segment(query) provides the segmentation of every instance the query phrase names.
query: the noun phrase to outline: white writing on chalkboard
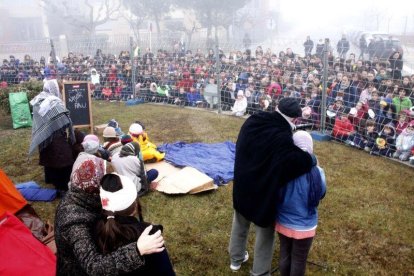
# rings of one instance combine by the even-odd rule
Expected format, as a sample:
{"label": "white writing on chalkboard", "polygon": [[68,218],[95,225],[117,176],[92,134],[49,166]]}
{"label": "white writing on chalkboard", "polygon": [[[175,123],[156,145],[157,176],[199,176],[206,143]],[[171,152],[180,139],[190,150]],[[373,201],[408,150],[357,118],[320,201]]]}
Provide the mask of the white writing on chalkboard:
{"label": "white writing on chalkboard", "polygon": [[83,92],[85,90],[81,89],[74,89],[69,92],[69,96],[68,101],[71,103],[73,103],[73,107],[76,109],[86,109],[88,105],[80,100],[84,97]]}

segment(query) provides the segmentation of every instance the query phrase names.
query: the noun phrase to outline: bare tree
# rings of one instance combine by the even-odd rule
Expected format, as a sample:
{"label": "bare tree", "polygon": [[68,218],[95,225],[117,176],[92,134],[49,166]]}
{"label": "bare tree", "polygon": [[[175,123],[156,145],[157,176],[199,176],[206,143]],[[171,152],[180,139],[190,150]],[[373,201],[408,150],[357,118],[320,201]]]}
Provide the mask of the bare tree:
{"label": "bare tree", "polygon": [[248,0],[227,0],[225,3],[221,0],[206,0],[202,1],[182,0],[177,0],[175,4],[179,7],[185,7],[193,10],[195,13],[198,20],[203,26],[207,28],[207,43],[210,47],[212,43],[212,34],[213,26],[215,31],[214,35],[216,40],[218,39],[218,31],[219,27],[224,27],[228,34],[228,29],[232,24],[232,16],[233,12],[244,6]]}
{"label": "bare tree", "polygon": [[164,15],[170,12],[172,5],[172,0],[139,0],[141,1],[135,0],[123,0],[123,5],[134,15],[135,15],[138,20],[141,20],[140,25],[144,19],[150,19],[154,20],[156,27],[157,35],[160,40],[161,28],[160,23]]}
{"label": "bare tree", "polygon": [[144,9],[141,1],[125,0],[121,3],[123,3],[125,9],[122,15],[124,18],[129,24],[134,34],[135,39],[138,41],[140,40],[140,35],[139,30],[142,24],[147,17],[147,14]]}
{"label": "bare tree", "polygon": [[118,0],[114,0],[94,1],[93,5],[91,0],[76,1],[56,0],[42,0],[45,9],[55,14],[61,15],[61,18],[67,23],[77,27],[90,36],[94,35],[97,27],[111,20],[117,20],[120,15],[119,11],[122,3]]}

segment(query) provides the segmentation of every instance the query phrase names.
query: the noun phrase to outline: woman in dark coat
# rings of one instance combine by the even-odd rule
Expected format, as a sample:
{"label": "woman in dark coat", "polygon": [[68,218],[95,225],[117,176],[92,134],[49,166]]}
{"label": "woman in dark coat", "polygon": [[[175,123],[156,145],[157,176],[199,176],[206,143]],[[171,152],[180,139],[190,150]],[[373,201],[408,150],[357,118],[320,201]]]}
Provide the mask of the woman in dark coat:
{"label": "woman in dark coat", "polygon": [[55,238],[57,250],[57,275],[116,275],[133,271],[145,265],[144,255],[160,252],[161,245],[158,243],[163,240],[162,235],[148,235],[149,230],[142,234],[138,240],[127,244],[108,254],[103,254],[99,252],[95,241],[92,235],[95,224],[101,216],[102,207],[99,195],[99,184],[105,173],[104,160],[96,156],[99,148],[98,137],[93,140],[83,141],[82,146],[85,151],[80,153],[73,166],[68,192],[57,207],[55,221]]}
{"label": "woman in dark coat", "polygon": [[53,134],[53,139],[51,143],[39,153],[39,165],[44,166],[45,182],[53,184],[58,190],[64,191],[68,191],[68,184],[74,162],[77,156],[77,149],[84,138],[84,134],[77,130],[74,131],[76,140],[72,143],[71,139],[65,130],[61,129]]}

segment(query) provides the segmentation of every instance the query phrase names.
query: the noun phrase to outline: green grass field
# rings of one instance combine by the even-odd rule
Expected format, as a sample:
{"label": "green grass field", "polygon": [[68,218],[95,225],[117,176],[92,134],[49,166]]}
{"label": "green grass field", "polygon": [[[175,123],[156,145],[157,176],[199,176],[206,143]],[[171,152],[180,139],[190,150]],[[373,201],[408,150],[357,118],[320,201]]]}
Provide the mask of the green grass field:
{"label": "green grass field", "polygon": [[[319,211],[320,219],[316,237],[311,250],[307,271],[308,275],[338,274],[343,275],[414,275],[414,169],[394,161],[368,155],[361,151],[331,142],[315,143],[315,152],[326,174],[328,189],[326,197],[320,204]],[[178,275],[235,275],[230,271],[227,249],[230,234],[232,214],[232,182],[214,191],[196,195],[169,196],[158,192],[153,192],[142,198],[145,219],[164,225],[166,244]],[[104,123],[113,118],[117,119],[125,132],[130,124],[137,119],[144,123],[151,140],[157,144],[179,141],[192,142],[220,142],[229,140],[235,142],[244,119],[226,116],[204,111],[148,104],[128,107],[121,103],[93,102],[93,119],[96,124]],[[1,153],[0,166],[14,182],[34,180],[44,186],[43,177],[43,169],[38,164],[37,154],[29,159],[27,153],[31,135],[31,129],[12,130],[10,117],[3,114],[0,121],[0,143]],[[53,220],[57,200],[51,203],[33,203],[34,207],[43,220]],[[248,275],[252,258],[242,268],[237,275]],[[248,248],[252,256],[254,233],[249,240]],[[278,250],[276,245],[273,267],[277,264]]]}

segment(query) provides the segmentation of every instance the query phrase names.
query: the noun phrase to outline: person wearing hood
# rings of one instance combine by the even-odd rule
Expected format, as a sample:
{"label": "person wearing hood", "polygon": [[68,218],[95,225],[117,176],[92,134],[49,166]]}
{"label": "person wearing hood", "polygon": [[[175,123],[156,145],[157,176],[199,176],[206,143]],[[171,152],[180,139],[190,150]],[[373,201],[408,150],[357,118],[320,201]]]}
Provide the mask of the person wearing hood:
{"label": "person wearing hood", "polygon": [[[278,234],[280,243],[279,270],[282,275],[305,275],[307,257],[311,247],[313,239],[316,233],[318,218],[318,209],[319,201],[325,196],[326,190],[326,179],[323,169],[318,166],[313,166],[310,172],[306,173],[291,181],[279,190],[278,196],[277,207],[276,224],[275,229]],[[313,153],[313,141],[311,136],[307,131],[300,130],[293,133],[293,138],[294,144],[306,152]]]}
{"label": "person wearing hood", "polygon": [[232,112],[233,115],[238,116],[242,116],[246,113],[247,107],[247,99],[244,94],[243,90],[239,90],[237,93],[237,98],[234,103],[233,107],[231,108]]}
{"label": "person wearing hood", "polygon": [[412,120],[402,132],[397,138],[396,143],[396,151],[393,155],[393,157],[402,161],[406,161],[409,160],[412,150],[414,147],[414,120]]}
{"label": "person wearing hood", "polygon": [[68,184],[74,160],[74,148],[81,143],[84,136],[80,131],[74,131],[68,110],[64,107],[58,83],[55,79],[45,80],[43,91],[34,98],[30,102],[33,107],[33,123],[31,144],[29,150],[29,155],[34,153],[38,148],[39,154],[39,165],[44,166],[44,171],[45,183],[52,183],[60,193],[68,190]]}
{"label": "person wearing hood", "polygon": [[392,157],[392,156],[395,151],[395,143],[396,133],[394,125],[391,121],[385,125],[379,134],[371,151],[370,154],[375,155],[379,155],[388,157]]}
{"label": "person wearing hood", "polygon": [[94,68],[91,69],[90,79],[91,83],[95,85],[100,84],[100,74],[98,74],[96,69]]}
{"label": "person wearing hood", "polygon": [[298,101],[293,98],[283,98],[279,103],[275,112],[259,112],[249,117],[242,126],[237,140],[234,172],[233,197],[234,214],[229,245],[230,267],[231,271],[238,271],[243,263],[247,261],[249,257],[246,247],[250,224],[254,222],[256,233],[253,267],[251,271],[252,275],[269,275],[270,271],[274,246],[274,226],[276,213],[277,195],[278,190],[290,181],[307,172],[316,164],[316,158],[294,145],[292,137],[294,128],[293,119],[303,115]]}

